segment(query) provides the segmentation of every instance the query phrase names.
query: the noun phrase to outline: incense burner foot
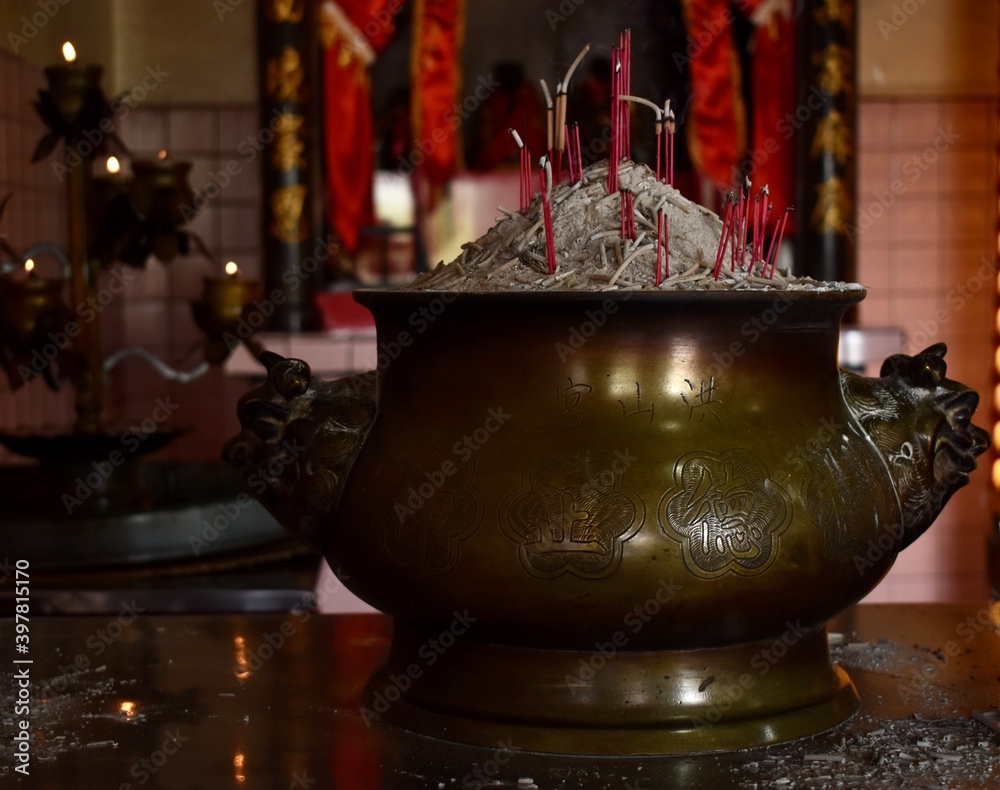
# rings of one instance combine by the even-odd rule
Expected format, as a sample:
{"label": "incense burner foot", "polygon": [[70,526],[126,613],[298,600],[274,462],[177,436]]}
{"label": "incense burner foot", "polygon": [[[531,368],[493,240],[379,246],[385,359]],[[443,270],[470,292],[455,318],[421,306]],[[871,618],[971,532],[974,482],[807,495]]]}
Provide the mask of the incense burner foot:
{"label": "incense burner foot", "polygon": [[502,743],[513,750],[563,754],[621,755],[705,753],[762,746],[818,733],[840,724],[858,709],[858,695],[845,672],[830,662],[826,631],[790,623],[782,637],[724,647],[674,651],[627,651],[626,629],[612,634],[588,651],[521,648],[457,638],[453,646],[443,650],[444,632],[397,620],[388,662],[369,681],[361,714],[367,723],[384,722],[437,738],[488,747]]}

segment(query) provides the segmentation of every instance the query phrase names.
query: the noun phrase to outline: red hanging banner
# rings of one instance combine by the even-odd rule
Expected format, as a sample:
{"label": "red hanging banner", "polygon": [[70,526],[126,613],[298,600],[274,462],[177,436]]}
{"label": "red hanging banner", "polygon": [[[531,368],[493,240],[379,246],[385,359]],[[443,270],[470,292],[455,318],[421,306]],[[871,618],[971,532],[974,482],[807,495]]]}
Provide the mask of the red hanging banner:
{"label": "red hanging banner", "polygon": [[689,150],[696,169],[725,190],[732,184],[735,170],[746,147],[746,115],[742,92],[742,77],[732,32],[732,12],[729,0],[683,0],[689,45],[688,49],[692,99],[687,122]]}
{"label": "red hanging banner", "polygon": [[[790,7],[781,11],[759,3],[751,18],[756,26],[753,47],[752,82],[752,111],[753,123],[751,150],[748,154],[753,182],[757,186],[769,185],[770,201],[775,208],[768,217],[767,230],[772,232],[782,220],[784,209],[794,203],[795,195],[794,173],[795,153],[794,127],[787,119],[796,115],[796,84],[794,28]],[[794,216],[787,220],[789,233],[794,230]]]}
{"label": "red hanging banner", "polygon": [[[692,88],[692,103],[688,122],[690,151],[697,169],[723,189],[742,186],[743,174],[748,172],[756,187],[769,186],[770,198],[776,209],[769,215],[768,226],[773,229],[781,218],[783,208],[791,204],[794,192],[793,171],[795,155],[794,144],[788,133],[786,117],[795,110],[794,26],[791,17],[791,3],[780,0],[684,0],[689,46],[688,51]],[[739,54],[732,32],[732,23],[737,13],[748,14],[755,27],[752,49],[751,95],[753,126],[749,142]]]}
{"label": "red hanging banner", "polygon": [[394,33],[393,16],[403,5],[399,0],[326,0],[321,7],[321,39],[324,45],[323,59],[324,95],[323,103],[325,164],[331,226],[347,251],[356,251],[361,227],[375,223],[372,190],[374,168],[369,67],[376,55],[388,45]]}
{"label": "red hanging banner", "polygon": [[430,186],[438,186],[448,181],[459,167],[461,159],[459,97],[461,81],[461,55],[464,36],[465,0],[416,0],[414,10],[414,35],[411,54],[412,160],[415,168]]}

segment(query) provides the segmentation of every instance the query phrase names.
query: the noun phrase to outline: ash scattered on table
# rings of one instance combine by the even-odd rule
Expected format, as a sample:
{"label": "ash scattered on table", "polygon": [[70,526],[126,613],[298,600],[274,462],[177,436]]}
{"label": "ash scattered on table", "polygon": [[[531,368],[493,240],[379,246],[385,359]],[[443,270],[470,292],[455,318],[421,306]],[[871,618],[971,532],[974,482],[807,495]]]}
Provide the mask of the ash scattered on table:
{"label": "ash scattered on table", "polygon": [[[117,706],[117,702],[134,690],[135,682],[103,676],[104,666],[91,670],[84,670],[72,676],[62,676],[33,684],[29,719],[31,723],[31,762],[45,763],[75,751],[118,747],[113,738],[107,738],[109,727],[137,725],[145,720],[145,713],[126,715]],[[10,775],[16,763],[13,737],[17,727],[17,718],[13,714],[13,706],[7,704],[0,719],[0,779]],[[14,700],[17,691],[9,677],[0,680],[0,700]]]}
{"label": "ash scattered on table", "polygon": [[853,728],[862,732],[845,736],[834,748],[817,754],[813,740],[793,742],[787,745],[770,747],[759,757],[734,770],[738,775],[736,786],[746,790],[761,788],[921,788],[1000,787],[1000,741],[983,725],[972,719],[946,719],[926,720],[915,717],[902,720],[878,721],[866,716],[854,723]]}
{"label": "ash scattered on table", "polygon": [[894,674],[905,670],[910,657],[910,651],[904,649],[898,643],[884,639],[874,643],[847,638],[837,634],[831,634],[831,656],[834,662],[844,667],[886,674]]}

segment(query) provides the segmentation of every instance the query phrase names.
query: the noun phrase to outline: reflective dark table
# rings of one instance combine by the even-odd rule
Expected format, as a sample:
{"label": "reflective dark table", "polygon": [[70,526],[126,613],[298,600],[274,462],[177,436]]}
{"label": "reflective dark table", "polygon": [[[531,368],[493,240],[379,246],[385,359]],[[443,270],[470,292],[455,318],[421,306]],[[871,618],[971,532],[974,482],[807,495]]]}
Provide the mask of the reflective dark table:
{"label": "reflective dark table", "polygon": [[[0,787],[59,788],[268,788],[533,788],[641,788],[1000,787],[1000,738],[995,715],[1000,705],[1000,603],[953,605],[874,605],[854,607],[831,625],[834,656],[849,672],[861,696],[861,711],[840,727],[812,738],[758,749],[688,757],[595,758],[542,755],[512,737],[491,748],[473,748],[430,739],[385,725],[360,708],[364,684],[387,650],[392,621],[375,615],[316,615],[303,609],[284,615],[152,615],[125,602],[115,617],[30,617],[26,653],[18,653],[17,623],[0,620],[0,698]],[[30,740],[16,739],[21,721],[28,721]],[[29,777],[16,771],[27,753]]]}

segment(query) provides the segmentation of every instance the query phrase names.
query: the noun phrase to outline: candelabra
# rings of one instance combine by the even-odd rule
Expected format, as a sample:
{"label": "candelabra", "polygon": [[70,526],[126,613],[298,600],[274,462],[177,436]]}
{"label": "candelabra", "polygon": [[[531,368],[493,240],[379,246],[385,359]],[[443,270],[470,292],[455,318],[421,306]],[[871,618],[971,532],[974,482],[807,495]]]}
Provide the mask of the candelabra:
{"label": "candelabra", "polygon": [[[62,146],[62,157],[52,166],[66,183],[69,232],[67,253],[48,243],[20,253],[3,241],[0,273],[0,361],[14,390],[40,376],[53,390],[68,382],[75,392],[75,422],[69,437],[85,436],[98,454],[104,455],[122,433],[106,425],[103,415],[106,382],[111,371],[126,357],[140,357],[168,380],[191,382],[225,359],[232,348],[224,342],[262,294],[258,282],[243,278],[232,262],[224,276],[205,277],[202,298],[192,304],[193,319],[206,335],[204,359],[188,370],[178,370],[143,347],[126,346],[105,357],[101,342],[100,311],[85,307],[97,303],[101,275],[118,265],[144,267],[151,257],[164,263],[195,250],[218,266],[218,261],[186,224],[195,216],[195,196],[188,183],[191,163],[172,160],[164,150],[156,158],[131,158],[129,175],[115,156],[107,156],[105,167],[94,173],[94,163],[110,152],[129,153],[116,134],[110,106],[101,88],[101,66],[78,66],[72,44],[64,45],[64,63],[46,68],[47,89],[40,91],[34,106],[48,129],[34,151],[33,162],[42,161]],[[67,434],[36,436],[25,442],[25,434],[0,433],[0,442],[17,451],[41,458],[65,451]],[[56,261],[54,271],[45,274],[35,262],[41,255]],[[176,429],[162,428],[166,436],[176,435]],[[146,442],[144,448],[158,447],[161,442]],[[10,197],[0,202],[0,217]]]}

